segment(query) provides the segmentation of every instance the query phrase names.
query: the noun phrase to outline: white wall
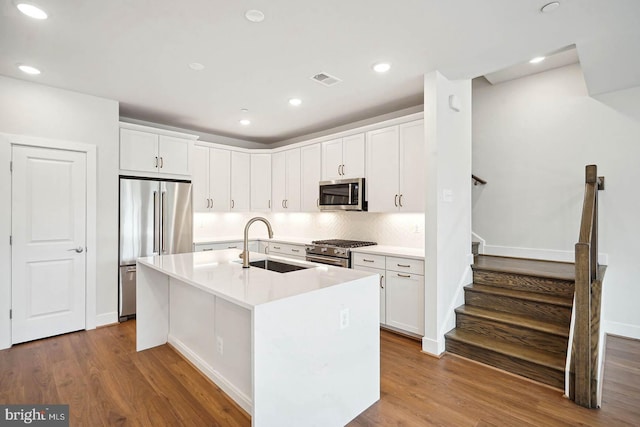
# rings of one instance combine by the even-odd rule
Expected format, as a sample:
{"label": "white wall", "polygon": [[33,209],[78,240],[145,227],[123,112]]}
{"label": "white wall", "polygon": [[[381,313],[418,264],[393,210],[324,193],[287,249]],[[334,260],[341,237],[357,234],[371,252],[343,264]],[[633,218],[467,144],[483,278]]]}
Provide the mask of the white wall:
{"label": "white wall", "polygon": [[[425,353],[440,354],[445,350],[444,334],[455,326],[454,308],[462,303],[462,287],[470,282],[471,220],[471,80],[450,81],[437,71],[425,75],[424,94],[425,133],[426,139],[427,197],[425,221],[425,335],[422,346]],[[456,112],[448,106],[450,94],[457,97],[460,111]],[[445,193],[449,193],[451,198],[445,197]]]}
{"label": "white wall", "polygon": [[[92,249],[97,251],[97,325],[117,321],[117,301],[118,187],[118,103],[114,101],[49,87],[26,81],[0,76],[0,132],[87,143],[97,146],[97,159],[98,163],[97,178],[98,191],[97,202],[97,231],[98,247]],[[0,164],[8,166],[10,151],[7,146],[0,150]],[[10,287],[8,276],[1,275],[0,288],[4,290]],[[4,203],[2,221],[10,212],[10,203]],[[2,251],[2,262],[9,262],[5,257],[8,252]],[[1,245],[8,245],[8,239],[2,238]],[[0,322],[5,327],[5,316],[1,315]],[[11,200],[3,191],[2,199]]]}
{"label": "white wall", "polygon": [[[418,248],[422,248],[424,244],[424,213],[400,213],[392,214],[361,212],[286,213],[258,213],[195,213],[194,218],[194,239],[199,240],[208,238],[213,239],[224,237],[235,237],[242,238],[245,224],[251,218],[255,216],[264,216],[270,221],[273,227],[275,237],[290,237],[307,238],[311,240],[338,238],[374,241],[382,245],[400,246]],[[251,228],[250,237],[267,237],[266,227],[258,225]]]}
{"label": "white wall", "polygon": [[518,254],[526,253],[550,257],[572,256],[577,239],[584,188],[584,166],[597,163],[599,175],[606,177],[606,190],[600,193],[600,252],[609,263],[604,283],[603,310],[605,332],[640,338],[640,310],[636,309],[640,298],[638,248],[637,238],[640,234],[640,192],[638,188],[640,181],[640,123],[588,96],[580,66],[576,64],[493,86],[474,82],[473,123],[473,172],[488,181],[488,185],[473,187],[473,230],[487,242],[484,250]]}

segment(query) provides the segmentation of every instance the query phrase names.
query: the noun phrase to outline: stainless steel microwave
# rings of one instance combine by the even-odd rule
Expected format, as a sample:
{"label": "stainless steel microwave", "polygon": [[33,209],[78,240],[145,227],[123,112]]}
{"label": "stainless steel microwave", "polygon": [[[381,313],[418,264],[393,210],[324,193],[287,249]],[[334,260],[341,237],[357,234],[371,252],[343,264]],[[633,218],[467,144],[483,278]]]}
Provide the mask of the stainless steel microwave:
{"label": "stainless steel microwave", "polygon": [[334,211],[338,210],[361,211],[367,211],[367,203],[365,199],[365,178],[357,178],[355,179],[346,179],[330,181],[323,181],[319,182],[319,207],[321,211]]}

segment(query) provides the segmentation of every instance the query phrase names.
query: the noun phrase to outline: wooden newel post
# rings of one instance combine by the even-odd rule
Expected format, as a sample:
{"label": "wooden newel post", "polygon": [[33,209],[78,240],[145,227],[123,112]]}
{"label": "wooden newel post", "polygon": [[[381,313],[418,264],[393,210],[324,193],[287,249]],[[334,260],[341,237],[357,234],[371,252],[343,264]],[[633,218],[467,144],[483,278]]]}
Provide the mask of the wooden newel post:
{"label": "wooden newel post", "polygon": [[575,285],[575,302],[576,306],[575,331],[574,339],[575,343],[575,401],[577,404],[587,408],[591,407],[591,287],[591,281],[589,277],[590,267],[590,245],[586,243],[576,243],[575,248],[576,278]]}

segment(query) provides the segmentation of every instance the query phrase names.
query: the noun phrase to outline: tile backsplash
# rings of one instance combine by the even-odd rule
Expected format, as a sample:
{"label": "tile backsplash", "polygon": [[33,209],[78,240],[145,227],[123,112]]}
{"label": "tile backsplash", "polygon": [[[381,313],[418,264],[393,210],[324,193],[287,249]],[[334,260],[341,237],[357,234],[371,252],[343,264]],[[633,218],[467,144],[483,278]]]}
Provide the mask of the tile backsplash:
{"label": "tile backsplash", "polygon": [[[275,236],[305,238],[312,240],[334,238],[373,241],[383,245],[423,248],[425,239],[424,228],[425,216],[421,213],[381,213],[359,212],[324,212],[322,213],[195,213],[194,218],[194,239],[202,240],[233,236],[242,237],[245,224],[253,216],[262,216],[268,219],[272,225]],[[249,237],[267,237],[266,227],[261,224],[253,224]]]}

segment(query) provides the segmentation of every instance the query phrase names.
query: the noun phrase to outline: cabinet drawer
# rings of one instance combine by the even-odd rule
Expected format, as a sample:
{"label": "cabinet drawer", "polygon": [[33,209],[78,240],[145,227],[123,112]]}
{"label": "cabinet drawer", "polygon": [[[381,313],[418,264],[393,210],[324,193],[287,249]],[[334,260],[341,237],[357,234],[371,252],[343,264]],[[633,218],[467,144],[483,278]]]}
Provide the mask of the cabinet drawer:
{"label": "cabinet drawer", "polygon": [[407,273],[423,275],[424,273],[424,261],[422,260],[411,259],[395,257],[386,257],[386,269],[398,272],[403,272]]}
{"label": "cabinet drawer", "polygon": [[273,254],[277,254],[286,256],[290,256],[305,257],[306,252],[304,246],[295,245],[279,243],[269,243],[269,253]]}
{"label": "cabinet drawer", "polygon": [[376,255],[357,253],[353,253],[353,264],[358,266],[371,267],[381,269],[385,269],[385,256],[381,255]]}
{"label": "cabinet drawer", "polygon": [[[201,243],[194,244],[194,252],[203,251],[219,250],[230,249],[238,249],[243,250],[243,241],[237,241],[235,242],[218,243],[200,244]],[[251,244],[250,247],[251,249]]]}

